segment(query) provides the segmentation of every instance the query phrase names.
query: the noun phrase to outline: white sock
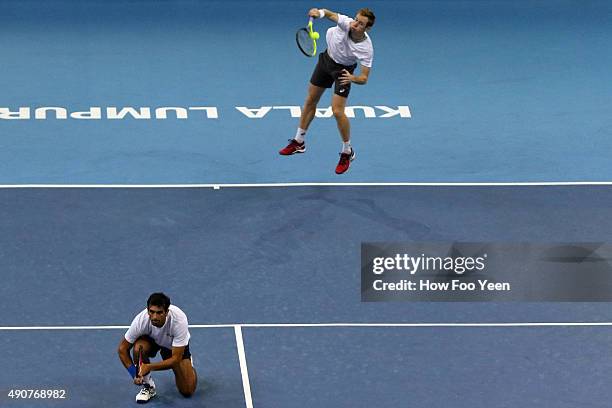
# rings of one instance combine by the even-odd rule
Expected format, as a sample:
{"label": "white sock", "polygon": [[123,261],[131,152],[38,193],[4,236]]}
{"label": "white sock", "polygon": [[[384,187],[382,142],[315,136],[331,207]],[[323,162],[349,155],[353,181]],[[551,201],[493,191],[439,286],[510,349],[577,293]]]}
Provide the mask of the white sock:
{"label": "white sock", "polygon": [[342,153],[351,153],[352,148],[351,147],[350,141],[346,142],[343,142]]}
{"label": "white sock", "polygon": [[299,143],[303,143],[304,142],[304,138],[306,134],[306,130],[302,129],[298,127],[294,139],[295,140]]}
{"label": "white sock", "polygon": [[155,388],[155,384],[151,376],[151,374],[148,374],[143,377],[143,383],[149,384],[152,388]]}

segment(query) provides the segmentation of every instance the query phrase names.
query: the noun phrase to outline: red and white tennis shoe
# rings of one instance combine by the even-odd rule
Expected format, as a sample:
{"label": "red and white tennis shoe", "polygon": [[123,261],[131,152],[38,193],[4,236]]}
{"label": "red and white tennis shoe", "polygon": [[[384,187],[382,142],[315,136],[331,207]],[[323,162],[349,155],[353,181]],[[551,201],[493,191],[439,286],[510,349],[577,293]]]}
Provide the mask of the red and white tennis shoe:
{"label": "red and white tennis shoe", "polygon": [[346,172],[349,168],[350,167],[350,163],[354,160],[356,156],[355,152],[351,147],[351,153],[340,153],[340,159],[335,171],[337,175],[338,174],[342,174]]}
{"label": "red and white tennis shoe", "polygon": [[290,143],[284,148],[279,151],[280,156],[281,155],[291,155],[299,153],[304,153],[306,149],[305,147],[305,143],[304,142],[300,143],[298,142],[294,139],[289,139]]}

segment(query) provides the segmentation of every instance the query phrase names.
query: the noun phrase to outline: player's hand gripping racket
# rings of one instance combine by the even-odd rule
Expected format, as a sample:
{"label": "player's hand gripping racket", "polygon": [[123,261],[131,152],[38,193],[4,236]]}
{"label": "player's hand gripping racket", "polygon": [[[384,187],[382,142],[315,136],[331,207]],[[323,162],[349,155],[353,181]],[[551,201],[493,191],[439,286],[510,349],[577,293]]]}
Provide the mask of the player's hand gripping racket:
{"label": "player's hand gripping racket", "polygon": [[313,30],[313,17],[310,17],[307,27],[299,29],[296,33],[296,40],[298,47],[302,53],[308,57],[312,57],[316,55],[316,42],[319,38],[319,33]]}

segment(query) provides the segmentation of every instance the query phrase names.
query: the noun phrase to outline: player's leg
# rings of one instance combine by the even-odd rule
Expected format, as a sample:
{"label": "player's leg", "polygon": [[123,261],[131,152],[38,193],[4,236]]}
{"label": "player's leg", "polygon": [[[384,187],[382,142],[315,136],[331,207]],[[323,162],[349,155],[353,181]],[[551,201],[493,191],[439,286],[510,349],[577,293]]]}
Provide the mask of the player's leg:
{"label": "player's leg", "polygon": [[[337,123],[337,125],[343,144],[342,151],[340,154],[340,159],[336,169],[336,174],[341,174],[347,171],[350,165],[351,161],[353,161],[355,157],[355,153],[350,143],[350,123],[345,111],[347,98],[336,93],[333,94],[332,101],[332,111]],[[347,91],[342,91],[347,93]]]}
{"label": "player's leg", "polygon": [[132,349],[133,355],[133,360],[135,364],[138,364],[137,358],[137,354],[138,350],[141,350],[143,362],[148,363],[150,362],[150,358],[155,356],[159,349],[159,348],[149,336],[141,336],[136,340]]}
{"label": "player's leg", "polygon": [[278,152],[282,155],[289,155],[305,152],[305,145],[304,140],[307,130],[315,116],[318,102],[326,89],[332,86],[334,79],[328,66],[329,64],[328,60],[329,58],[326,53],[322,53],[311,77],[306,98],[302,110],[298,127],[295,135],[287,146]]}
{"label": "player's leg", "polygon": [[298,128],[294,137],[288,141],[291,142],[284,148],[279,151],[279,154],[284,155],[292,155],[298,153],[304,153],[306,149],[304,139],[307,130],[315,115],[317,105],[321,97],[325,90],[325,88],[314,85],[310,82],[309,86],[307,96],[302,110]]}
{"label": "player's leg", "polygon": [[[179,392],[185,397],[190,397],[195,391],[197,384],[197,375],[192,363],[191,354],[189,348],[189,344],[184,348],[182,359],[171,367],[174,373],[176,385]],[[169,349],[161,348],[160,353],[163,359],[166,360],[172,357],[172,351]]]}
{"label": "player's leg", "polygon": [[[141,350],[142,359],[144,363],[149,363],[151,358],[156,355],[160,348],[149,336],[141,336],[135,341],[133,349],[134,355],[133,359],[136,365],[138,365],[137,356],[138,350]],[[136,403],[146,403],[156,395],[155,384],[150,373],[143,377],[142,388],[136,397]]]}
{"label": "player's leg", "polygon": [[302,111],[299,123],[299,127],[305,131],[307,130],[315,115],[317,106],[323,93],[325,92],[326,88],[314,85],[311,82],[309,85],[307,94]]}
{"label": "player's leg", "polygon": [[319,59],[311,76],[307,96],[302,111],[299,124],[299,128],[305,132],[315,116],[317,105],[326,89],[331,88],[334,82],[333,62],[326,51],[319,55]]}
{"label": "player's leg", "polygon": [[195,368],[192,366],[191,359],[187,358],[183,358],[179,363],[172,367],[175,375],[175,380],[178,391],[185,397],[189,397],[195,392],[197,385],[197,374]]}
{"label": "player's leg", "polygon": [[332,112],[337,122],[338,129],[343,142],[350,142],[350,123],[345,113],[347,98],[334,93],[332,97]]}

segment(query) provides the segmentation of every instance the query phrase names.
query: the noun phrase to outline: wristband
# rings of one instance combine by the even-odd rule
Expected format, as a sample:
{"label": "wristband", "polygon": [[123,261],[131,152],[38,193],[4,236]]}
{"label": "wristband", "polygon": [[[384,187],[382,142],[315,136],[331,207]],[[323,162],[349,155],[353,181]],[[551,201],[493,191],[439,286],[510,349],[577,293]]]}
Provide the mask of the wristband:
{"label": "wristband", "polygon": [[320,9],[318,10],[319,14],[319,18],[323,18],[325,17],[325,13],[324,9]]}
{"label": "wristband", "polygon": [[137,369],[135,365],[133,364],[128,367],[127,368],[128,371],[132,378],[135,378],[137,373]]}

